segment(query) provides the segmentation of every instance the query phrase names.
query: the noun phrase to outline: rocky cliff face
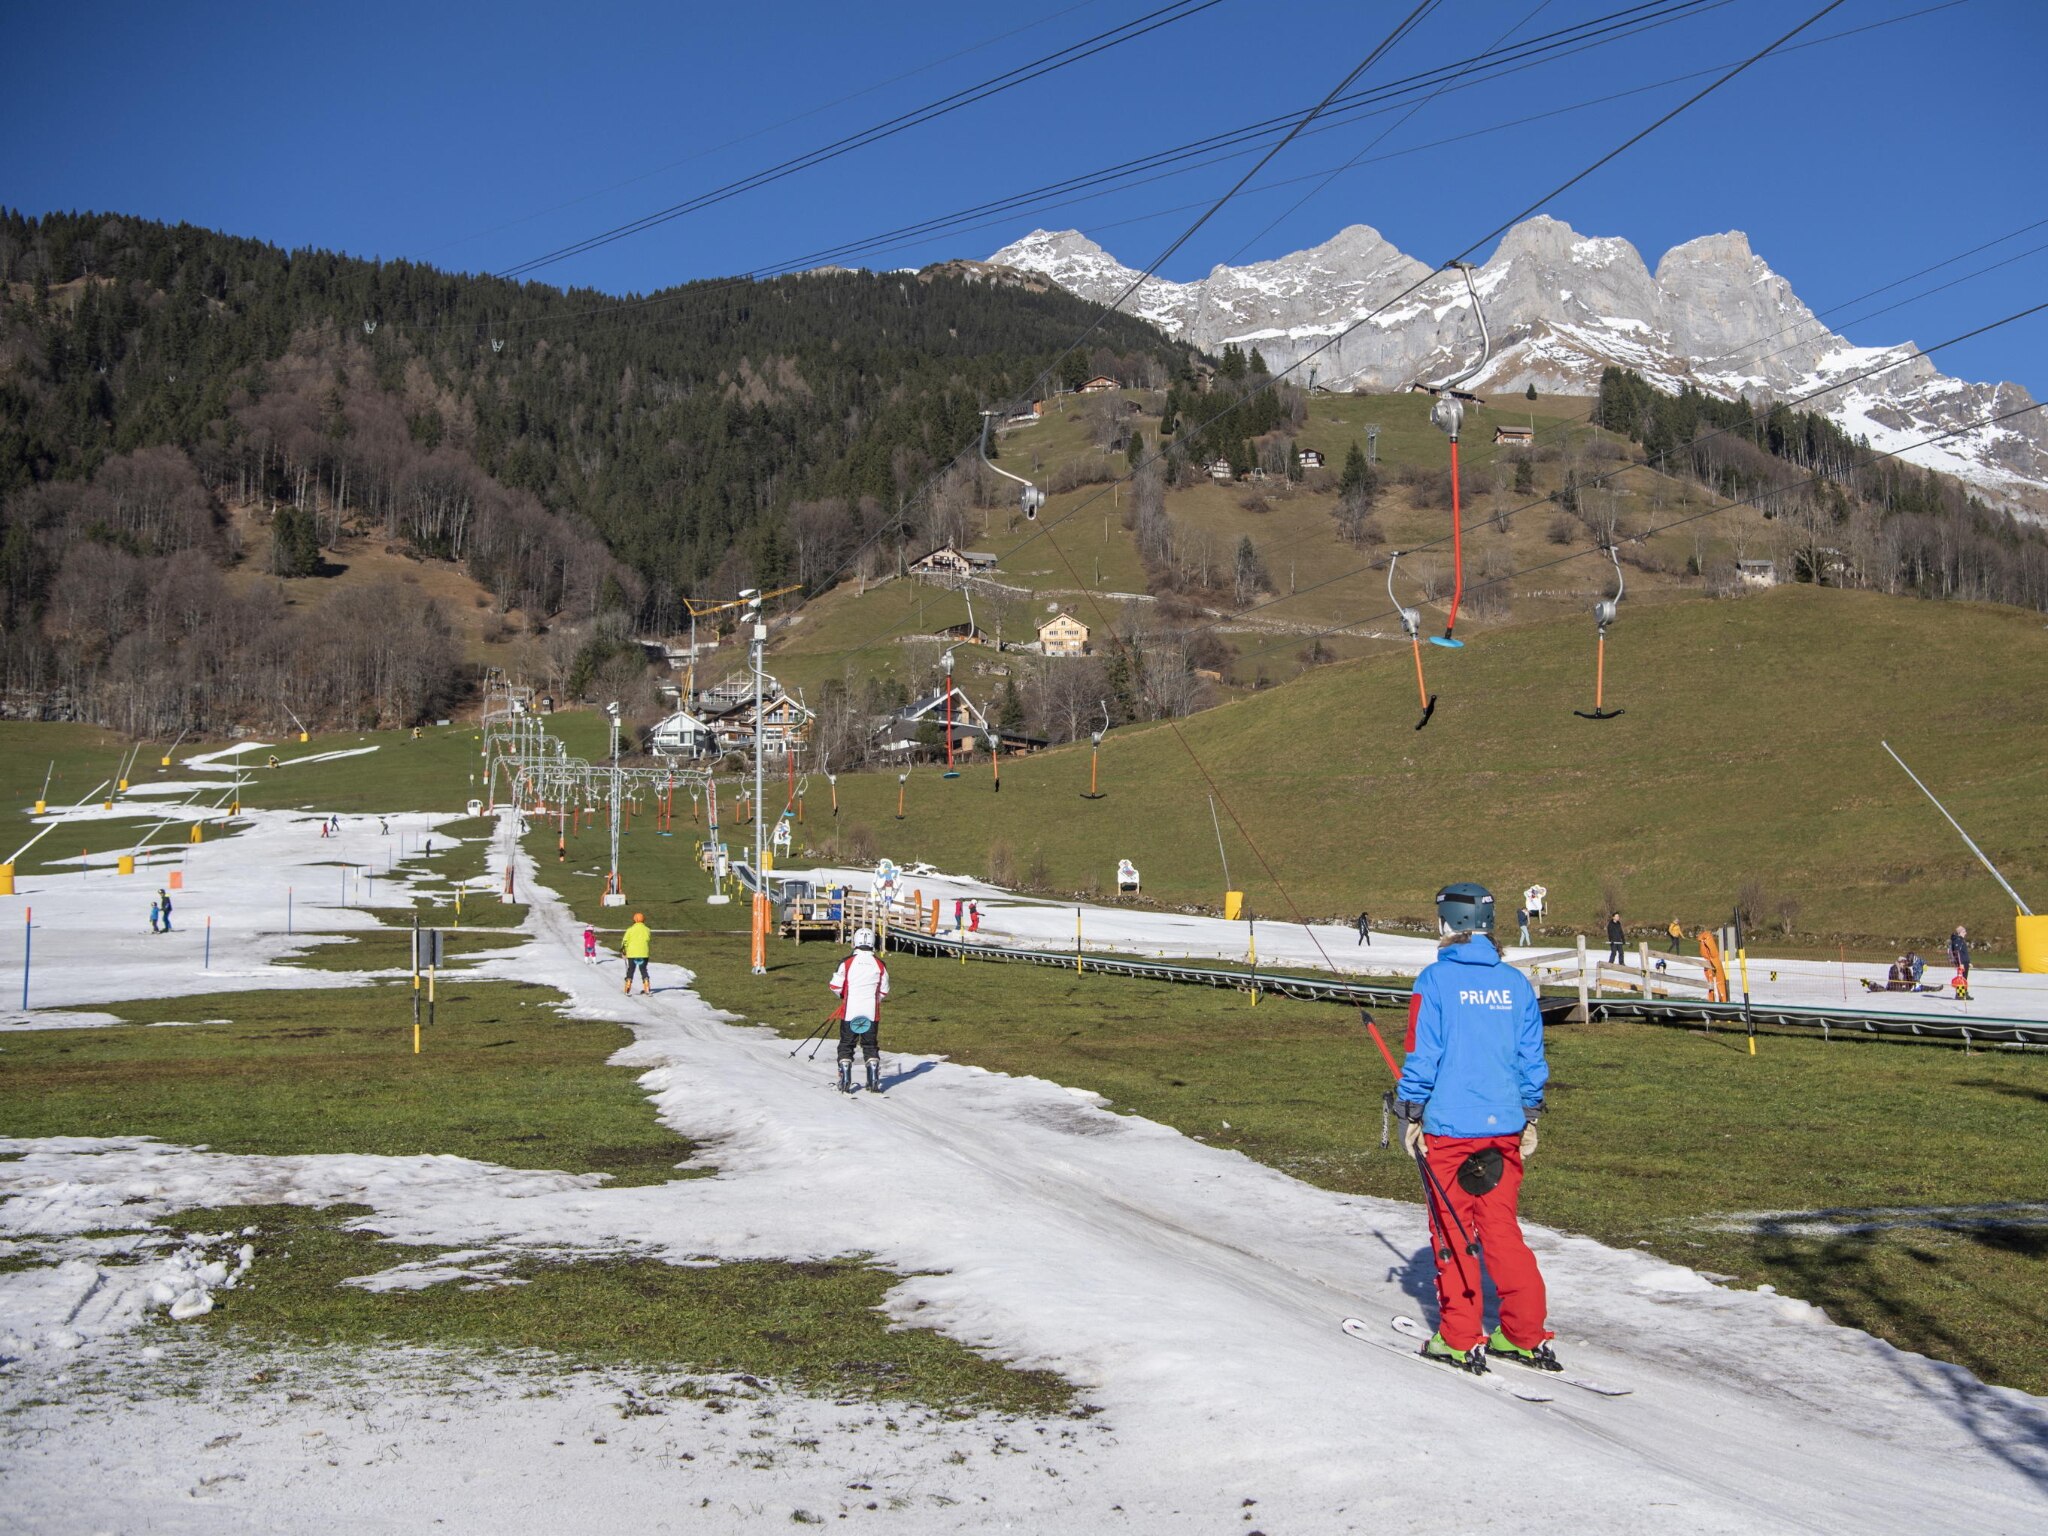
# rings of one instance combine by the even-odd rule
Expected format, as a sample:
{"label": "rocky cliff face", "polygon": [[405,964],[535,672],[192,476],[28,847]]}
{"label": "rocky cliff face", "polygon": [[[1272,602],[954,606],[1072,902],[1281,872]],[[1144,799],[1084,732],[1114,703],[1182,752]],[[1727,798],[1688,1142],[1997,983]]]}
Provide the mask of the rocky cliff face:
{"label": "rocky cliff face", "polygon": [[[1713,393],[1797,400],[1917,464],[1955,474],[2019,516],[2048,518],[2048,413],[2035,413],[1919,448],[1925,437],[2032,403],[2020,386],[1972,384],[1943,375],[1926,359],[1905,360],[1915,347],[1860,348],[1830,331],[1737,232],[1700,237],[1669,250],[1653,272],[1625,239],[1583,237],[1559,221],[1539,216],[1512,229],[1474,279],[1495,340],[1494,359],[1472,387],[1495,391],[1590,392],[1607,364],[1623,364],[1672,391],[1687,383]],[[1353,225],[1314,249],[1243,267],[1220,266],[1196,282],[1148,281],[1126,308],[1213,352],[1228,342],[1259,349],[1274,370],[1296,366],[1296,380],[1334,388],[1390,389],[1454,372],[1474,358],[1479,339],[1461,278],[1431,271],[1365,225]],[[993,254],[989,263],[1041,275],[1084,297],[1110,303],[1138,276],[1078,231],[1035,232]],[[1874,367],[1884,370],[1853,383],[1839,383]]]}

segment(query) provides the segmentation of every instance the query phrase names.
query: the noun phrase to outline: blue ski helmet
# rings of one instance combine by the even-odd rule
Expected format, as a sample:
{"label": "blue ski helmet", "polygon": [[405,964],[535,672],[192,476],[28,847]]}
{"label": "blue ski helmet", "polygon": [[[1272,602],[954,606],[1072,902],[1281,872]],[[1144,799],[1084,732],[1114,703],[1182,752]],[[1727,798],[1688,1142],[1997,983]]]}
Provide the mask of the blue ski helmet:
{"label": "blue ski helmet", "polygon": [[1440,925],[1448,933],[1491,933],[1494,928],[1494,896],[1483,886],[1469,881],[1447,885],[1438,892],[1435,899]]}

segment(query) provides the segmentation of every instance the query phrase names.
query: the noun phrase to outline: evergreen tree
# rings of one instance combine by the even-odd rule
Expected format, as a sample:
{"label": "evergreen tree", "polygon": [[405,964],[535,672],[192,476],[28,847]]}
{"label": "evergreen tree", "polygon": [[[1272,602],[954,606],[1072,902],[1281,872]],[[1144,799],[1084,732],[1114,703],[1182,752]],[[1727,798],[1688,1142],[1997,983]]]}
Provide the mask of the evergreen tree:
{"label": "evergreen tree", "polygon": [[1027,718],[1024,704],[1014,674],[1006,679],[1000,698],[997,722],[1000,731],[1013,734],[1024,731]]}
{"label": "evergreen tree", "polygon": [[1362,447],[1354,440],[1348,451],[1340,480],[1340,496],[1357,497],[1369,502],[1376,497],[1378,490],[1378,472],[1368,461]]}
{"label": "evergreen tree", "polygon": [[273,573],[282,577],[304,577],[316,574],[321,563],[315,518],[312,513],[288,504],[279,508],[273,520],[271,566]]}
{"label": "evergreen tree", "polygon": [[1220,378],[1234,382],[1242,381],[1246,377],[1247,363],[1243,352],[1233,343],[1226,343],[1222,353],[1217,372]]}
{"label": "evergreen tree", "polygon": [[1528,385],[1525,394],[1526,399],[1533,401],[1538,398],[1538,392],[1535,384],[1532,380]]}
{"label": "evergreen tree", "polygon": [[1533,460],[1526,455],[1518,460],[1514,476],[1513,489],[1518,494],[1526,495],[1533,492],[1535,483]]}
{"label": "evergreen tree", "polygon": [[1250,354],[1248,370],[1251,377],[1263,377],[1270,376],[1270,370],[1261,353],[1255,345]]}

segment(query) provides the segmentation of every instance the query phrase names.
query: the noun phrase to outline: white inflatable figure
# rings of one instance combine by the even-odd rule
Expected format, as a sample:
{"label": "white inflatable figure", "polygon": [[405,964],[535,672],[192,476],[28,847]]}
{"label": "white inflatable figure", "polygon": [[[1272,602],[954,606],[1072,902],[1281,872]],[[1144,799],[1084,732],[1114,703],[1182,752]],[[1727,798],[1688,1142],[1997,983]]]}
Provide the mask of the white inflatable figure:
{"label": "white inflatable figure", "polygon": [[785,812],[776,824],[771,837],[771,845],[777,852],[786,853],[790,850],[792,843],[792,825],[789,813]]}
{"label": "white inflatable figure", "polygon": [[1135,865],[1128,859],[1119,859],[1117,870],[1117,887],[1120,892],[1138,892],[1141,888],[1140,874]]}
{"label": "white inflatable figure", "polygon": [[873,890],[877,899],[886,906],[894,902],[900,877],[897,867],[891,859],[883,858],[878,863],[875,870]]}
{"label": "white inflatable figure", "polygon": [[1524,904],[1528,911],[1532,922],[1543,918],[1548,892],[1547,887],[1540,884],[1533,884],[1523,892]]}

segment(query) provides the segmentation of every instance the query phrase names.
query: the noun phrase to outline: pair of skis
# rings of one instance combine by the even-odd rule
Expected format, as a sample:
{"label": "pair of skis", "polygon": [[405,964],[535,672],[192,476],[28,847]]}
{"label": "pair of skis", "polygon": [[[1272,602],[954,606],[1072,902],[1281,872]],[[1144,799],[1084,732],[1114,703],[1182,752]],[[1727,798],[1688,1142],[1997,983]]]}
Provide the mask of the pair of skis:
{"label": "pair of skis", "polygon": [[[1628,1396],[1632,1389],[1613,1386],[1570,1370],[1553,1372],[1518,1366],[1511,1371],[1489,1370],[1482,1374],[1437,1362],[1419,1351],[1394,1342],[1362,1319],[1344,1318],[1343,1331],[1352,1338],[1385,1349],[1442,1372],[1457,1375],[1477,1385],[1531,1403],[1553,1402],[1556,1395],[1544,1388],[1551,1384],[1577,1388],[1602,1397]],[[1397,1314],[1387,1324],[1394,1334],[1420,1342],[1427,1342],[1432,1331],[1415,1318]]]}

